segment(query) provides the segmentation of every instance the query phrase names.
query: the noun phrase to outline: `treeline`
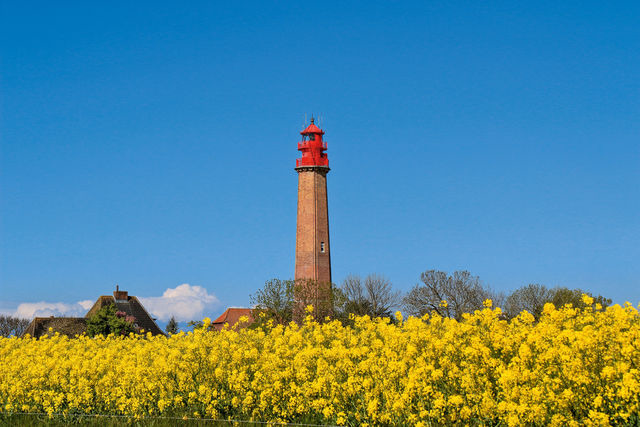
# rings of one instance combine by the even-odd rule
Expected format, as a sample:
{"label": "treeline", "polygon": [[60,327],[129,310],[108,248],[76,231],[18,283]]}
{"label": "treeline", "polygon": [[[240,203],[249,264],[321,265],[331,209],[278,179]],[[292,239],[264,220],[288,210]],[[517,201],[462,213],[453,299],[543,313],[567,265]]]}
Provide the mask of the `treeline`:
{"label": "treeline", "polygon": [[613,301],[600,295],[595,296],[585,290],[562,287],[551,288],[540,284],[529,284],[519,288],[509,294],[498,292],[483,284],[478,277],[467,271],[457,271],[452,274],[436,270],[428,270],[420,274],[420,282],[405,294],[395,290],[389,280],[380,275],[371,274],[363,278],[357,275],[350,275],[339,285],[329,286],[306,280],[300,281],[273,279],[266,282],[264,287],[251,296],[250,301],[257,312],[256,325],[269,320],[279,324],[285,324],[303,317],[307,306],[313,306],[312,315],[319,321],[329,318],[336,318],[347,324],[353,316],[387,317],[394,320],[394,312],[399,309],[406,315],[421,316],[434,312],[442,316],[461,320],[463,313],[470,313],[483,308],[485,300],[492,300],[493,306],[502,308],[504,319],[514,318],[525,310],[537,318],[541,315],[545,304],[553,303],[557,308],[569,304],[582,309],[585,305],[582,295],[586,294],[594,299],[593,306],[597,309],[606,308]]}
{"label": "treeline", "polygon": [[581,308],[585,306],[581,295],[586,294],[595,299],[593,306],[604,308],[611,304],[611,300],[600,295],[594,296],[590,292],[577,288],[558,287],[550,288],[540,284],[529,284],[519,288],[507,295],[501,292],[497,292],[482,284],[478,276],[473,276],[467,271],[457,271],[450,275],[444,272],[435,270],[430,270],[421,274],[420,279],[421,283],[416,285],[402,298],[402,305],[407,314],[418,316],[434,311],[443,316],[460,319],[464,313],[469,313],[482,308],[484,301],[488,299],[492,300],[494,306],[502,308],[505,318],[513,318],[526,310],[537,318],[541,315],[545,303],[552,303],[557,307],[561,307],[567,304],[571,304],[575,307]]}
{"label": "treeline", "polygon": [[0,314],[0,337],[19,336],[26,330],[30,323],[30,320],[17,317],[9,315]]}
{"label": "treeline", "polygon": [[[550,288],[540,284],[529,284],[519,288],[509,294],[498,292],[483,284],[478,277],[466,271],[457,271],[452,274],[436,270],[428,270],[420,274],[420,282],[404,295],[393,287],[390,281],[382,275],[372,274],[363,277],[351,274],[339,285],[321,284],[306,280],[300,281],[274,279],[267,281],[263,287],[250,297],[251,304],[256,310],[255,325],[271,320],[279,324],[286,324],[294,320],[299,320],[306,315],[305,308],[310,305],[314,307],[312,314],[316,320],[323,321],[328,317],[338,319],[349,324],[352,315],[389,318],[395,320],[394,311],[401,310],[405,315],[421,316],[425,314],[435,312],[442,316],[460,319],[464,313],[470,313],[483,308],[484,300],[491,299],[494,305],[501,308],[505,319],[513,318],[525,310],[537,318],[541,315],[544,305],[549,302],[559,307],[569,304],[582,309],[585,305],[581,296],[585,293],[594,299],[594,308],[604,308],[611,304],[611,299],[582,290],[563,287]],[[0,336],[20,336],[29,324],[29,320],[0,314]],[[119,333],[124,321],[113,314],[98,325],[90,324],[90,335],[104,332],[101,328],[117,321]],[[178,333],[178,324],[173,317],[166,328],[168,333]],[[189,326],[198,327],[202,321],[192,321]]]}

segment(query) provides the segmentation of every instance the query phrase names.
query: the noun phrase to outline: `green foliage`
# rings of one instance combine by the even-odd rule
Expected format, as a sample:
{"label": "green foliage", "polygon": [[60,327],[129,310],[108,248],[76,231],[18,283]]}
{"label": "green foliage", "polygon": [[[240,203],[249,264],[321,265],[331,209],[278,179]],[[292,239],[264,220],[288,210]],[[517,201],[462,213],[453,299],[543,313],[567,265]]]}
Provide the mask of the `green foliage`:
{"label": "green foliage", "polygon": [[187,323],[187,326],[192,327],[194,331],[200,329],[204,327],[204,322],[201,320],[192,320]]}
{"label": "green foliage", "polygon": [[254,310],[254,322],[250,327],[259,327],[271,321],[275,324],[285,325],[293,321],[300,322],[307,314],[305,308],[310,305],[314,307],[311,314],[316,321],[323,322],[328,318],[344,320],[344,308],[346,302],[344,294],[340,289],[335,287],[330,283],[320,283],[314,280],[299,279],[298,281],[273,279],[265,282],[265,286],[249,297]]}
{"label": "green foliage", "polygon": [[[503,308],[503,318],[513,318],[525,310],[539,319],[545,304],[551,302],[558,308],[568,304],[581,309],[586,307],[581,295],[586,294],[594,298],[593,309],[599,305],[605,309],[613,301],[600,295],[596,296],[582,290],[563,287],[549,288],[540,284],[530,284],[517,289],[506,297],[483,284],[479,278],[466,271],[457,271],[452,274],[435,270],[428,270],[421,274],[421,284],[417,285],[402,297],[383,276],[371,275],[363,278],[351,275],[346,278],[340,288],[328,283],[319,283],[313,280],[287,280],[273,279],[266,282],[264,287],[250,297],[255,320],[251,327],[260,327],[268,322],[285,325],[293,321],[300,322],[307,314],[304,308],[313,305],[312,317],[321,324],[327,318],[338,319],[345,325],[353,324],[349,315],[389,318],[394,323],[393,310],[402,303],[407,314],[418,316],[433,312],[460,320],[463,314],[483,309],[485,300],[490,299],[494,307]],[[189,325],[198,328],[202,325],[193,322]]]}
{"label": "green foliage", "polygon": [[176,317],[172,316],[167,325],[165,329],[165,331],[169,334],[177,334],[179,330],[178,327],[178,323],[175,318]]}
{"label": "green foliage", "polygon": [[125,313],[117,311],[116,305],[111,304],[103,307],[91,317],[87,321],[87,335],[93,337],[97,335],[102,335],[106,336],[112,333],[116,335],[127,335],[132,332],[137,333],[138,329],[135,325],[135,318],[128,316]]}
{"label": "green foliage", "polygon": [[277,324],[287,324],[293,320],[295,282],[291,280],[272,279],[265,282],[264,288],[260,289],[254,294],[250,296],[251,304],[257,312],[255,316],[257,323],[260,323],[272,320]]}
{"label": "green foliage", "polygon": [[[531,284],[518,288],[505,298],[503,294],[494,292],[487,286],[483,285],[477,276],[473,276],[467,271],[457,271],[450,275],[445,272],[433,270],[428,270],[421,274],[422,284],[417,285],[403,297],[404,308],[409,315],[421,316],[428,313],[435,312],[443,316],[461,319],[463,313],[470,313],[483,308],[483,302],[488,299],[492,300],[493,306],[503,308],[503,318],[514,318],[525,310],[539,320],[546,303],[553,303],[557,309],[569,304],[576,308],[582,309],[586,307],[582,297],[584,293],[594,299],[593,308],[605,308],[612,303],[611,299],[599,295],[595,296],[579,288],[571,289],[564,287],[549,288],[540,284]],[[350,305],[349,309],[358,314],[363,314],[372,307],[362,292],[350,291]],[[345,289],[362,289],[351,284],[345,282]]]}
{"label": "green foliage", "polygon": [[600,295],[594,296],[590,293],[577,288],[578,289],[571,289],[564,287],[557,287],[551,290],[552,296],[549,302],[552,302],[558,309],[567,304],[571,304],[577,308],[585,308],[586,305],[582,299],[582,295],[586,294],[595,299],[593,305],[599,304],[604,308],[612,304],[612,300],[604,297]]}
{"label": "green foliage", "polygon": [[565,287],[547,288],[546,286],[538,284],[530,284],[517,289],[506,298],[505,311],[506,318],[512,318],[518,316],[521,312],[525,310],[532,314],[537,320],[541,316],[545,303],[553,303],[556,308],[560,308],[570,303],[574,307],[582,309],[586,307],[586,305],[582,298],[582,294],[587,294],[594,299],[593,305],[594,309],[599,303],[603,309],[612,304],[611,300],[600,295],[594,296],[590,293],[578,288],[572,289]]}

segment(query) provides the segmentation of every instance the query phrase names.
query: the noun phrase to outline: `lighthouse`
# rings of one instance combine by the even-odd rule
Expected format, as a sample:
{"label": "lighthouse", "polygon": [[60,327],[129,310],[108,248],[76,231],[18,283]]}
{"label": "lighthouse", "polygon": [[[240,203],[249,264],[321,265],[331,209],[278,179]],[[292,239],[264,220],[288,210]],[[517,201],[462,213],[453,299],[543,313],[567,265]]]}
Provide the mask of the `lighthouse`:
{"label": "lighthouse", "polygon": [[296,161],[296,170],[298,177],[297,229],[296,240],[295,265],[295,280],[299,283],[315,284],[316,288],[314,294],[319,297],[319,289],[330,289],[331,283],[331,267],[328,214],[327,184],[326,178],[330,168],[326,152],[327,145],[323,138],[325,132],[314,124],[312,117],[309,126],[300,132],[302,139],[298,144],[298,150],[303,154]]}

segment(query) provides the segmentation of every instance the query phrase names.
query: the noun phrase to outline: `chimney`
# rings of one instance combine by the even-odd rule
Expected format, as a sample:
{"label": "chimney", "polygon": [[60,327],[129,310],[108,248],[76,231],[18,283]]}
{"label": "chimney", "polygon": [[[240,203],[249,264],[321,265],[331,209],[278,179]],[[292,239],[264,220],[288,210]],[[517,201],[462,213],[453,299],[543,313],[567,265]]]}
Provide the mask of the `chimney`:
{"label": "chimney", "polygon": [[120,291],[118,285],[116,285],[116,291],[113,292],[113,293],[115,300],[122,300],[127,301],[128,299],[128,291]]}

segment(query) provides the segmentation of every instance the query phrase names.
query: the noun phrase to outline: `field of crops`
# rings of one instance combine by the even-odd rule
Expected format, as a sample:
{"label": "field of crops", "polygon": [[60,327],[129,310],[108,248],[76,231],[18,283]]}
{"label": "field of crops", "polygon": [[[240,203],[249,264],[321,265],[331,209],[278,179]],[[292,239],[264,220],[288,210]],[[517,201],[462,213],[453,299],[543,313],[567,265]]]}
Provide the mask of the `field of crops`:
{"label": "field of crops", "polygon": [[0,413],[33,412],[77,414],[118,414],[139,417],[176,416],[349,425],[493,424],[512,425],[526,424],[578,425],[634,424],[640,422],[640,319],[637,307],[615,305],[603,310],[590,306],[583,310],[566,307],[558,310],[548,303],[539,322],[526,312],[511,321],[500,320],[500,309],[488,307],[467,316],[460,322],[435,315],[405,319],[398,313],[398,322],[356,317],[352,328],[335,321],[319,324],[308,318],[305,324],[216,332],[202,330],[168,337],[119,337],[70,339],[58,336],[39,339],[0,338]]}

